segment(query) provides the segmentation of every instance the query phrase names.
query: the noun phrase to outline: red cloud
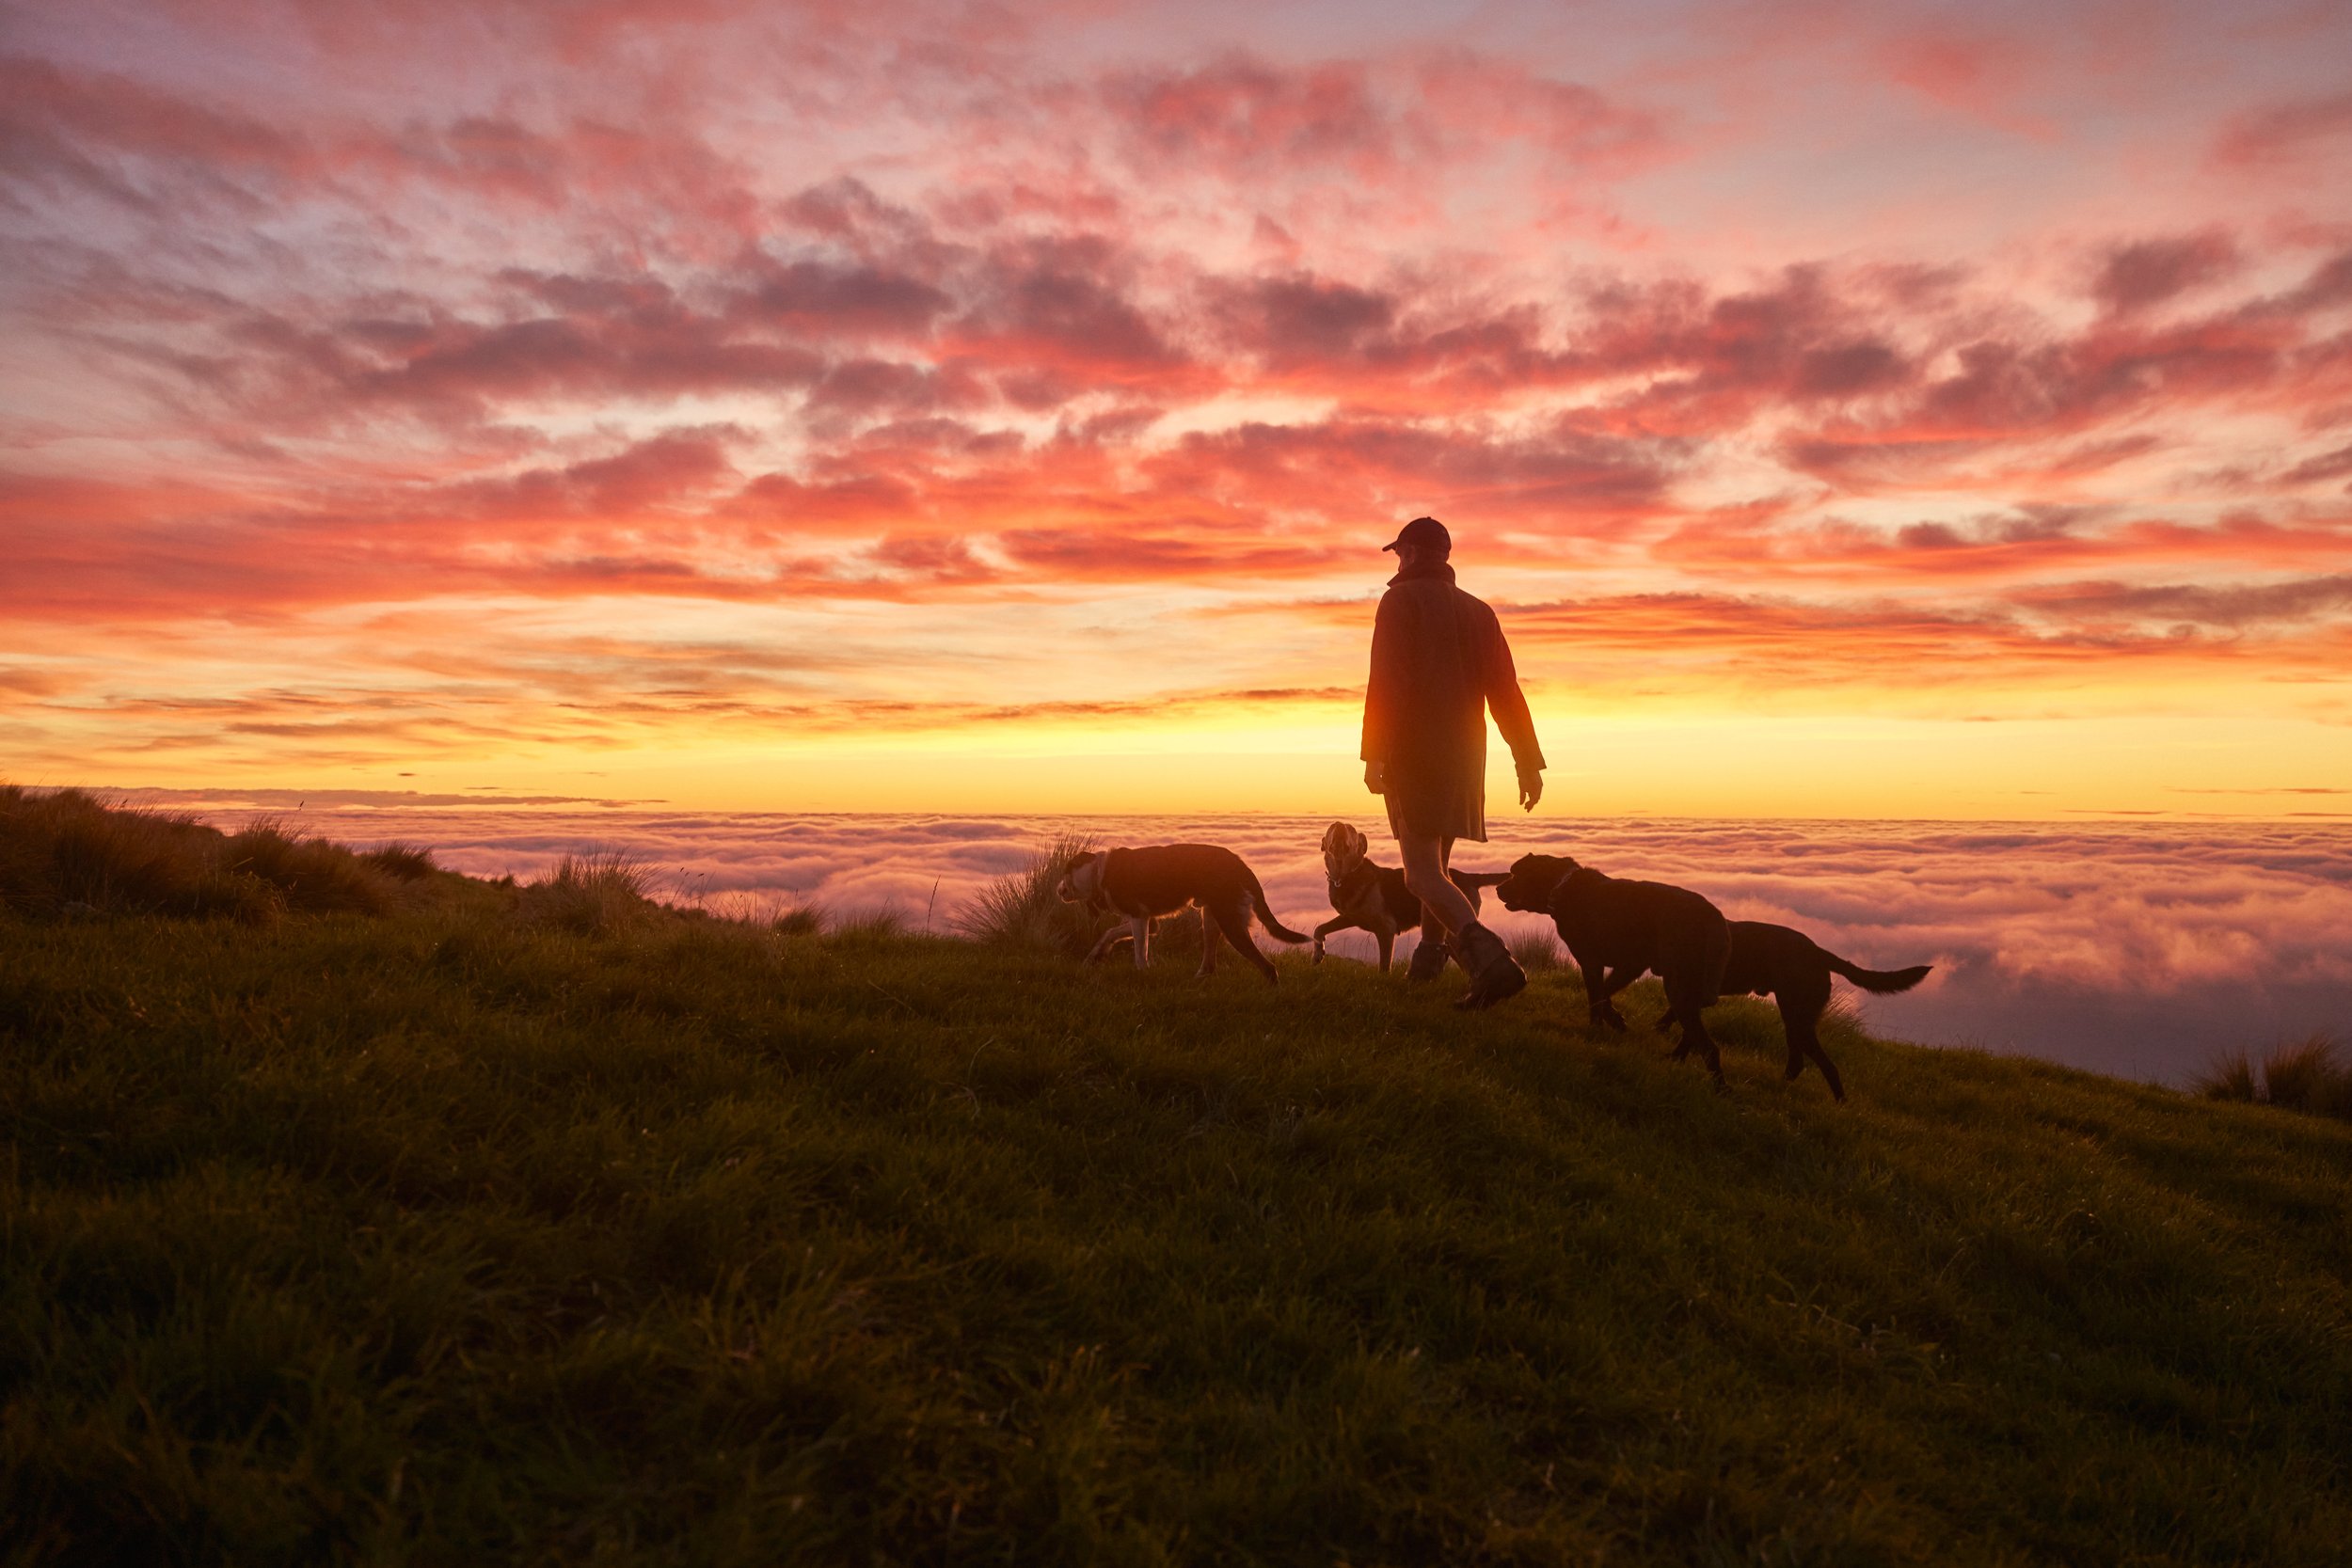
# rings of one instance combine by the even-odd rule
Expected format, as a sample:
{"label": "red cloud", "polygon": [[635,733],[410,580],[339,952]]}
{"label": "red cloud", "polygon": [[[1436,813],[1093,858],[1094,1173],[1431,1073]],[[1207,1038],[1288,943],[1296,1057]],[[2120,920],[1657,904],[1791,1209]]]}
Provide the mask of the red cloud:
{"label": "red cloud", "polygon": [[1234,53],[1191,70],[1121,72],[1105,82],[1102,97],[1135,160],[1155,170],[1215,171],[1231,179],[1336,173],[1372,184],[1472,160],[1505,143],[1530,148],[1550,170],[1621,173],[1661,156],[1670,143],[1658,114],[1620,103],[1592,86],[1546,76],[1521,64],[1457,48],[1373,61],[1344,60],[1293,67]]}
{"label": "red cloud", "polygon": [[2121,313],[2143,309],[2233,274],[2242,263],[2236,245],[2227,233],[2216,230],[2171,239],[2140,241],[2109,249],[2102,263],[2091,292],[2109,311]]}
{"label": "red cloud", "polygon": [[2186,563],[2275,572],[2352,562],[2352,516],[2287,526],[2245,513],[2196,527],[2145,517],[2118,521],[2092,514],[2050,509],[1959,522],[1921,521],[1886,529],[1836,521],[1799,525],[1771,515],[1752,528],[1711,517],[1678,525],[1654,546],[1658,558],[1686,571],[1761,574],[1822,580],[1931,580],[1951,585],[1967,580],[2013,579],[2042,572],[2133,566],[2164,569]]}
{"label": "red cloud", "polygon": [[1393,510],[1467,505],[1492,518],[1603,518],[1647,511],[1662,499],[1671,454],[1564,422],[1521,436],[1395,420],[1344,420],[1313,426],[1247,425],[1214,435],[1194,435],[1144,465],[1162,488],[1176,494],[1200,494],[1281,513],[1340,517],[1383,515]]}
{"label": "red cloud", "polygon": [[[1472,48],[1395,19],[1317,50],[1310,18],[1282,59],[1167,37],[1140,11],[1068,44],[1026,8],[910,13],[893,6],[389,5],[297,17],[222,0],[144,10],[137,34],[99,22],[26,24],[25,56],[0,68],[0,214],[16,391],[0,416],[20,476],[0,483],[0,608],[49,646],[175,640],[227,617],[259,667],[306,673],[314,623],[372,620],[405,679],[468,680],[437,616],[461,596],[530,606],[491,679],[560,686],[599,723],[653,723],[669,690],[720,705],[773,698],[754,675],[686,683],[647,638],[572,636],[644,604],[856,620],[894,604],[954,607],[903,622],[930,673],[876,656],[866,712],[916,712],[947,666],[1003,654],[971,626],[1082,601],[1119,625],[1248,594],[1312,599],[1370,588],[1388,527],[1420,511],[1446,516],[1553,655],[1744,682],[1750,670],[1867,686],[1914,659],[1938,678],[2225,665],[2298,678],[2344,645],[2345,420],[2352,417],[2352,256],[2337,230],[2264,204],[2260,181],[2123,193],[2103,170],[2211,143],[2225,168],[2310,167],[2347,124],[2336,96],[2254,108],[2221,128],[2119,66],[2095,157],[1998,143],[2003,195],[1972,196],[1981,133],[1861,91],[1819,117],[1820,81],[1865,66],[1971,116],[2034,130],[2020,105],[2058,105],[2055,34],[1895,16],[1895,45],[1776,13],[1773,48],[1666,46],[1638,69],[1606,47],[1576,59],[1502,20]],[[12,654],[1,689],[16,705],[116,680]],[[1333,682],[1319,611],[1294,610],[1283,685]],[[2245,104],[2284,77],[2233,69],[2222,39],[2201,103]],[[293,699],[245,716],[293,746],[323,722]],[[1955,175],[1890,196],[1883,152]],[[1803,131],[1775,104],[1805,64]],[[2070,230],[2039,216],[2062,175]],[[1173,626],[1168,657],[1215,658]]]}
{"label": "red cloud", "polygon": [[1963,33],[1941,29],[1897,40],[1884,53],[1892,78],[1938,103],[2009,129],[2042,138],[2054,136],[2056,128],[2046,118],[2019,113],[2012,106],[2036,60],[2032,50],[2020,39],[1986,32]]}
{"label": "red cloud", "polygon": [[297,200],[332,199],[374,225],[385,223],[387,208],[411,190],[510,208],[592,214],[598,226],[627,224],[641,245],[659,237],[705,255],[740,245],[757,233],[761,210],[742,168],[693,135],[628,126],[585,114],[538,128],[503,116],[471,115],[391,128],[328,114],[279,119],[109,73],[70,70],[48,61],[0,59],[0,142],[10,175],[56,191],[89,193],[158,221],[187,222],[206,204],[219,204],[246,221]]}
{"label": "red cloud", "polygon": [[550,518],[632,519],[716,495],[737,474],[727,456],[725,436],[743,432],[676,432],[633,445],[613,455],[550,468],[532,469],[508,479],[471,483],[445,490],[427,503],[472,521],[492,518],[517,520]]}
{"label": "red cloud", "polygon": [[1105,84],[1105,100],[1149,161],[1209,165],[1234,171],[1263,166],[1334,166],[1364,178],[1387,174],[1423,135],[1379,100],[1366,67],[1354,61],[1326,64],[1302,71],[1285,71],[1237,55],[1190,71],[1124,74]]}
{"label": "red cloud", "polygon": [[2352,573],[2334,576],[2218,588],[2188,584],[2132,584],[2106,581],[2057,584],[2018,590],[2014,601],[2040,613],[2098,625],[2199,626],[2237,632],[2253,626],[2308,623],[2352,608]]}
{"label": "red cloud", "polygon": [[2348,444],[2327,453],[2305,460],[2287,471],[2282,477],[2283,483],[2301,484],[2330,483],[2341,480],[2352,480],[2352,444]]}
{"label": "red cloud", "polygon": [[1306,545],[1211,528],[1190,527],[1172,532],[1109,530],[1015,530],[1004,535],[1001,543],[1022,569],[1046,579],[1132,581],[1139,580],[1249,581],[1327,569],[1349,555],[1328,545]]}
{"label": "red cloud", "polygon": [[1664,117],[1652,109],[1632,106],[1585,84],[1549,77],[1523,65],[1467,52],[1442,53],[1418,69],[1418,86],[1432,116],[1456,135],[1485,143],[1522,141],[1540,152],[1553,171],[1622,173],[1664,158],[1674,148]]}
{"label": "red cloud", "polygon": [[2214,145],[2213,157],[2220,166],[2240,167],[2275,165],[2324,152],[2329,144],[2352,136],[2352,92],[2282,102],[2230,120]]}

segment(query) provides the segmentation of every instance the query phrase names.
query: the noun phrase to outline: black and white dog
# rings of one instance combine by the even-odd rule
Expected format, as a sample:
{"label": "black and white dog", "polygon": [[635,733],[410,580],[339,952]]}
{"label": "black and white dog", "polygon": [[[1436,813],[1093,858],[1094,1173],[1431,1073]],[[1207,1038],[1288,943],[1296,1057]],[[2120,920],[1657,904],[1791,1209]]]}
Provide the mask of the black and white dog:
{"label": "black and white dog", "polygon": [[[1406,886],[1403,869],[1377,865],[1370,861],[1367,835],[1343,821],[1333,821],[1321,840],[1330,900],[1337,917],[1317,927],[1312,934],[1314,962],[1324,959],[1326,939],[1337,931],[1353,928],[1371,932],[1378,945],[1380,971],[1385,974],[1390,966],[1396,939],[1403,933],[1422,929],[1424,907]],[[1481,902],[1479,890],[1503,882],[1508,873],[1481,874],[1452,870],[1447,874],[1477,911]],[[1443,942],[1442,935],[1422,931],[1422,941],[1435,954]],[[1443,962],[1427,964],[1427,974],[1436,974]],[[1416,973],[1425,961],[1416,958]]]}

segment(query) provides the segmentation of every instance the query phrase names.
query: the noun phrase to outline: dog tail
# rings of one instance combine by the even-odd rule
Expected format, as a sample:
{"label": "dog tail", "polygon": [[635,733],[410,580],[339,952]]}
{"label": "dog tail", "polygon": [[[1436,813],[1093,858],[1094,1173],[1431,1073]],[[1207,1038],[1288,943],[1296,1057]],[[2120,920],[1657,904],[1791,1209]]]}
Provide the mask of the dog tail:
{"label": "dog tail", "polygon": [[1483,873],[1449,870],[1448,877],[1458,886],[1468,889],[1484,889],[1500,885],[1510,879],[1511,872]]}
{"label": "dog tail", "polygon": [[1862,968],[1823,949],[1823,955],[1830,969],[1864,990],[1873,993],[1889,994],[1906,991],[1919,984],[1932,971],[1933,965],[1920,965],[1894,972],[1881,972]]}
{"label": "dog tail", "polygon": [[1248,887],[1258,919],[1270,935],[1287,943],[1304,943],[1311,940],[1306,934],[1295,931],[1281,925],[1272,912],[1258,878],[1245,866]]}

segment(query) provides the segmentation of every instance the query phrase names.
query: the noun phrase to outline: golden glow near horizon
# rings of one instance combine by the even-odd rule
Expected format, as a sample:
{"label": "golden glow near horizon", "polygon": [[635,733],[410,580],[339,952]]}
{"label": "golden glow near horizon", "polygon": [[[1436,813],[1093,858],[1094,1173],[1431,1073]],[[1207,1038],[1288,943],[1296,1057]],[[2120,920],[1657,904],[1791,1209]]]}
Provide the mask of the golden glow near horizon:
{"label": "golden glow near horizon", "polygon": [[1295,8],[1275,42],[1188,8],[968,11],[926,5],[389,8],[267,17],[227,0],[93,4],[19,20],[0,91],[17,156],[0,176],[10,368],[0,409],[0,775],[27,784],[519,791],[736,808],[1074,812],[1360,809],[1353,732],[1382,541],[1424,511],[1454,527],[1463,582],[1502,610],[1554,767],[1548,814],[1868,816],[2286,816],[2352,805],[2352,122],[2339,81],[2352,14],[2291,6],[2139,8],[2129,46],[2079,13],[1877,8],[1814,30],[1730,5],[1490,8],[1449,29],[1336,5]]}

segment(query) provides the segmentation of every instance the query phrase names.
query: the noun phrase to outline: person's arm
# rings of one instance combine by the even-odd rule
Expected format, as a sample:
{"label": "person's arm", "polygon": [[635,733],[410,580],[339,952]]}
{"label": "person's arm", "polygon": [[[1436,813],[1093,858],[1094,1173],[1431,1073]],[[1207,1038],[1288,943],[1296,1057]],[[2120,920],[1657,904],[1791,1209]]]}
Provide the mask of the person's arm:
{"label": "person's arm", "polygon": [[1488,649],[1485,664],[1486,704],[1497,726],[1513,753],[1522,809],[1532,811],[1543,793],[1542,770],[1547,767],[1533,723],[1532,714],[1517,677],[1515,663],[1497,619],[1489,608],[1486,618]]}
{"label": "person's arm", "polygon": [[1389,597],[1384,595],[1375,616],[1361,734],[1360,757],[1365,764],[1366,789],[1374,793],[1384,793],[1386,766],[1391,752],[1398,676],[1396,666],[1402,651],[1403,638]]}

